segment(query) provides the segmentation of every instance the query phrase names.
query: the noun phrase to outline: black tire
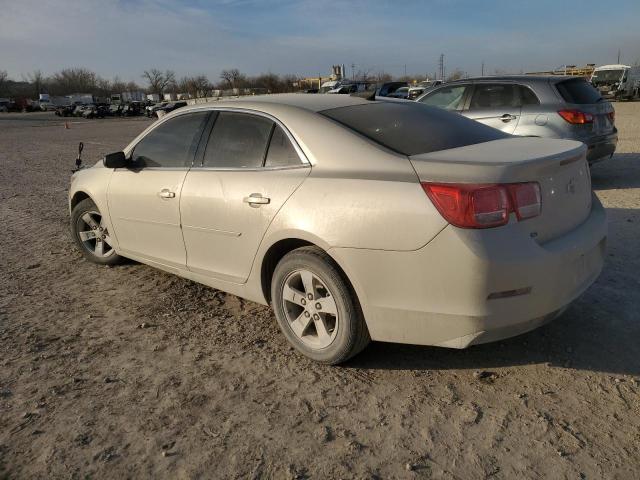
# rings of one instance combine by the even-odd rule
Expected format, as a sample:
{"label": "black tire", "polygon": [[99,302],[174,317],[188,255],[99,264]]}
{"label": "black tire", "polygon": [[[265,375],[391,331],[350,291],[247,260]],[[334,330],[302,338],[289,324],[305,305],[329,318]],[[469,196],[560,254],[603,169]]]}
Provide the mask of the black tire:
{"label": "black tire", "polygon": [[[71,213],[70,224],[72,238],[85,258],[94,263],[105,265],[113,265],[121,262],[124,259],[111,248],[111,253],[105,252],[106,256],[98,256],[91,247],[96,245],[97,240],[83,240],[80,235],[80,232],[93,229],[83,218],[86,214],[91,213],[95,219],[96,214],[102,216],[95,204],[91,199],[87,198],[79,202],[73,209]],[[108,236],[106,228],[103,233]],[[108,245],[101,241],[104,245]]]}
{"label": "black tire", "polygon": [[[351,285],[333,259],[318,247],[303,247],[292,251],[283,257],[277,265],[272,278],[271,289],[272,306],[280,328],[287,339],[296,349],[306,356],[318,362],[333,365],[344,362],[362,351],[370,341],[370,336],[359,303]],[[301,270],[309,271],[324,283],[328,291],[326,296],[333,296],[338,314],[335,329],[335,336],[329,345],[323,348],[311,348],[298,337],[291,327],[285,311],[285,304],[283,298],[285,283],[290,276]]]}

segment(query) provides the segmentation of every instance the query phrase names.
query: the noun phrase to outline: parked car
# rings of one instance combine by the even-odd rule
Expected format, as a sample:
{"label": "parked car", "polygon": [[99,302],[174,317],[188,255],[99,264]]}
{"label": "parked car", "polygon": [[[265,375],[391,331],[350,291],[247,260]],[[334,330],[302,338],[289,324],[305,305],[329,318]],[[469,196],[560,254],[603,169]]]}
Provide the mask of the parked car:
{"label": "parked car", "polygon": [[88,105],[83,109],[82,113],[82,117],[90,119],[93,118],[104,118],[107,110],[104,106]]}
{"label": "parked car", "polygon": [[386,83],[381,83],[376,86],[376,91],[375,95],[383,97],[388,96],[394,93],[400,88],[404,87],[408,87],[407,82],[384,82]]}
{"label": "parked car", "polygon": [[441,80],[425,80],[413,86],[409,86],[408,99],[414,100],[424,93],[442,84],[444,82]]}
{"label": "parked car", "polygon": [[85,110],[90,109],[91,105],[80,104],[75,106],[73,112],[73,116],[80,117],[84,116],[83,115]]}
{"label": "parked car", "polygon": [[581,77],[561,76],[504,76],[467,79],[448,83],[426,93],[416,100],[422,103],[457,112],[465,116],[513,135],[571,139],[583,142],[589,147],[587,157],[590,164],[611,157],[615,151],[618,139],[614,109],[587,80]]}
{"label": "parked car", "polygon": [[83,255],[94,263],[111,265],[127,257],[259,303],[272,305],[281,330],[294,347],[314,360],[334,364],[354,356],[372,340],[461,348],[524,333],[554,319],[595,281],[603,265],[606,231],[606,213],[591,188],[585,145],[576,141],[515,137],[453,113],[414,102],[372,101],[352,96],[283,94],[190,106],[166,115],[119,152],[107,155],[102,162],[73,174],[69,191],[72,236]]}
{"label": "parked car", "polygon": [[184,101],[175,101],[177,102],[172,102],[168,103],[163,107],[159,108],[155,111],[156,115],[159,115],[159,112],[163,112],[165,114],[169,113],[179,108],[185,107],[188,104]]}
{"label": "parked car", "polygon": [[67,105],[65,106],[58,106],[55,111],[55,115],[62,117],[65,117],[72,116],[75,109],[75,106]]}
{"label": "parked car", "polygon": [[388,94],[388,97],[391,98],[406,99],[408,98],[408,94],[409,88],[408,86],[404,86],[399,88],[392,93]]}
{"label": "parked car", "polygon": [[142,114],[142,110],[139,103],[133,102],[132,102],[125,105],[124,106],[122,110],[122,115],[125,116],[136,116]]}
{"label": "parked car", "polygon": [[169,102],[162,102],[149,106],[145,107],[145,113],[147,117],[155,116],[156,112],[161,108],[167,106]]}
{"label": "parked car", "polygon": [[122,112],[123,106],[119,104],[111,104],[108,109],[108,115],[113,116],[121,116]]}

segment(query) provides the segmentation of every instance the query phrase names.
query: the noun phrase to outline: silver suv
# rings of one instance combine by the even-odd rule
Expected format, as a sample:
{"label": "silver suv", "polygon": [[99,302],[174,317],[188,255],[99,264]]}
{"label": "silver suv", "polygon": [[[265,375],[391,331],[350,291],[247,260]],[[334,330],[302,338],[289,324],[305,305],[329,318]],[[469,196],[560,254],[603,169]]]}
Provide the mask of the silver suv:
{"label": "silver suv", "polygon": [[617,130],[614,124],[615,110],[586,79],[579,77],[555,76],[522,76],[483,77],[467,79],[451,82],[429,91],[415,100],[419,102],[457,112],[465,116],[513,135],[573,139],[585,143],[588,148],[587,158],[590,164],[613,155],[617,142]]}

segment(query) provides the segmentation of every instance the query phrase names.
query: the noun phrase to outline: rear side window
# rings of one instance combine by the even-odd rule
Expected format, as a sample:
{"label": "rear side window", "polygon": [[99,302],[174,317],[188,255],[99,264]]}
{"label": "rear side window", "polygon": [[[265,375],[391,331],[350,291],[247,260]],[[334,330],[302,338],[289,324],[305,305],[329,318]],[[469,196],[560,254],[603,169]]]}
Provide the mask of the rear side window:
{"label": "rear side window", "polygon": [[221,168],[255,168],[262,167],[273,125],[272,121],[260,116],[242,113],[228,112],[221,112],[216,120],[205,151],[203,166]]}
{"label": "rear side window", "polygon": [[518,94],[518,89],[516,85],[512,84],[476,84],[470,105],[470,109],[489,109],[510,107],[515,108],[520,106],[520,100]]}
{"label": "rear side window", "polygon": [[191,166],[192,159],[209,112],[197,112],[178,116],[164,122],[144,137],[133,149],[132,160],[136,166],[143,167],[159,167],[170,168]]}
{"label": "rear side window", "polygon": [[562,97],[567,103],[578,104],[591,104],[596,103],[602,100],[600,93],[590,84],[585,79],[569,79],[556,84],[556,88]]}
{"label": "rear side window", "polygon": [[471,145],[508,137],[509,135],[455,113],[413,102],[372,102],[367,104],[336,108],[319,112],[377,143],[394,151],[408,156]]}
{"label": "rear side window", "polygon": [[273,167],[296,166],[301,164],[300,159],[295,149],[286,134],[280,126],[276,126],[272,135],[265,163],[265,167]]}
{"label": "rear side window", "polygon": [[463,85],[456,86],[452,86],[440,88],[432,93],[427,95],[420,100],[420,102],[430,106],[438,107],[447,110],[461,110],[463,106],[463,102],[465,90],[467,87]]}
{"label": "rear side window", "polygon": [[531,105],[539,105],[540,101],[539,100],[533,91],[529,88],[521,85],[519,87],[520,93],[520,97],[522,106]]}

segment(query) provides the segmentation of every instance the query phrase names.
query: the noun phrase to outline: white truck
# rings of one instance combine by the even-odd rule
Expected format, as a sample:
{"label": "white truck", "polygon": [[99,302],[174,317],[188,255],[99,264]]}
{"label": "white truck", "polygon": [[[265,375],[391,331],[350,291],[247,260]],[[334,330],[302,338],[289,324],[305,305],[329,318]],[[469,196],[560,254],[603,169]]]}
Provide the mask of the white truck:
{"label": "white truck", "polygon": [[604,98],[613,98],[619,100],[632,100],[640,97],[640,66],[631,66],[618,64],[612,65],[604,65],[596,68],[593,72],[590,80],[592,84],[601,94]]}

